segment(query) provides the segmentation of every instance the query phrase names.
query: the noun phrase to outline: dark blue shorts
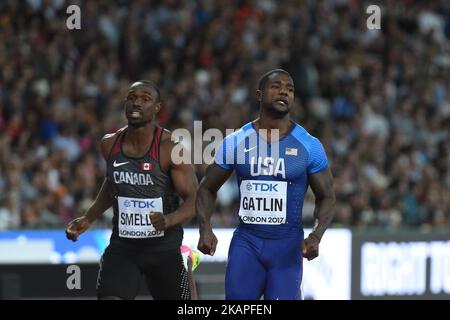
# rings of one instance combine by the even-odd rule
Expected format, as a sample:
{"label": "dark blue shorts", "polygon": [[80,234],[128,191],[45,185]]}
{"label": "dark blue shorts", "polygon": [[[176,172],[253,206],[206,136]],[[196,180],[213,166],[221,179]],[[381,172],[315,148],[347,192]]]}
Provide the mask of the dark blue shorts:
{"label": "dark blue shorts", "polygon": [[301,235],[287,236],[282,239],[265,239],[256,236],[247,231],[243,231],[238,229],[234,234],[229,250],[228,263],[225,282],[226,292],[226,299],[231,300],[259,300],[263,295],[265,300],[298,300],[301,296],[302,264],[301,241],[303,237]]}

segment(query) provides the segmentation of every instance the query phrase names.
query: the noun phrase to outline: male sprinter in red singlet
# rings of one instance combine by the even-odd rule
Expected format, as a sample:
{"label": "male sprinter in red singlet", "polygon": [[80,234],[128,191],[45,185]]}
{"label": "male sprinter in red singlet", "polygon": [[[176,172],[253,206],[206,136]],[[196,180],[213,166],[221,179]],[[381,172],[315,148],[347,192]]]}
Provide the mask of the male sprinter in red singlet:
{"label": "male sprinter in red singlet", "polygon": [[[128,125],[114,133],[105,135],[101,142],[101,152],[107,163],[107,175],[96,199],[85,215],[70,222],[66,230],[67,238],[76,241],[79,235],[88,229],[93,222],[107,209],[113,206],[114,212],[112,237],[101,259],[97,285],[98,299],[134,299],[139,291],[141,275],[145,274],[149,291],[154,299],[191,299],[186,271],[180,250],[183,236],[182,224],[190,220],[195,215],[194,204],[198,182],[192,166],[187,164],[174,164],[171,159],[171,153],[175,144],[171,140],[171,133],[155,124],[155,116],[161,109],[160,90],[150,81],[138,81],[129,88],[125,103],[125,109]],[[183,200],[183,204],[179,206],[179,195]]]}

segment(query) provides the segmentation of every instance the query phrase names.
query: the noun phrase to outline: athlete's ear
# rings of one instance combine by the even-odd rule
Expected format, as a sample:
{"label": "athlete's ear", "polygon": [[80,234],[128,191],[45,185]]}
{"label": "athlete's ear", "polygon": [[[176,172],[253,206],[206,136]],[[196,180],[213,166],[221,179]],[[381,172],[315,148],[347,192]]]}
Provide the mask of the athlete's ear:
{"label": "athlete's ear", "polygon": [[262,90],[258,89],[256,92],[256,97],[257,101],[261,102],[262,100],[263,93]]}
{"label": "athlete's ear", "polygon": [[155,107],[155,113],[159,113],[159,112],[161,109],[162,103],[160,102],[158,102]]}

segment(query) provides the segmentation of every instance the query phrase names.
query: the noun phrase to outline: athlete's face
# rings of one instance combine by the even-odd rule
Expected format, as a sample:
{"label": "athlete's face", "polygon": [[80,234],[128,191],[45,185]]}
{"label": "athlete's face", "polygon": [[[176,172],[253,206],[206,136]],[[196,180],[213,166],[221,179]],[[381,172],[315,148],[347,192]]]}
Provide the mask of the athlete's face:
{"label": "athlete's face", "polygon": [[258,100],[262,103],[263,107],[268,108],[269,110],[278,114],[286,114],[290,111],[290,107],[294,100],[294,86],[293,81],[290,76],[284,73],[275,73],[270,75],[263,89],[257,91],[257,96]]}
{"label": "athlete's face", "polygon": [[136,127],[140,127],[147,123],[151,122],[159,111],[161,107],[161,103],[158,98],[158,94],[154,88],[138,83],[131,86],[126,98],[125,105],[125,110],[129,125]]}

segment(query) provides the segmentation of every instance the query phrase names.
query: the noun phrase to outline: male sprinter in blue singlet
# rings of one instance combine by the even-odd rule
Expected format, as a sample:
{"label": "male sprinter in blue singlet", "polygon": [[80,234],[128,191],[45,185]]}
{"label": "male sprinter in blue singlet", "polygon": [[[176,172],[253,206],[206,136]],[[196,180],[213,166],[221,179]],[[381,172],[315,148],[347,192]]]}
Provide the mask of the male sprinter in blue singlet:
{"label": "male sprinter in blue singlet", "polygon": [[[290,119],[289,111],[294,99],[294,83],[289,73],[281,69],[275,69],[263,75],[258,83],[257,98],[260,103],[260,116],[237,131],[226,137],[217,150],[214,163],[209,167],[197,193],[196,208],[200,231],[198,249],[205,254],[213,255],[218,242],[212,230],[210,219],[215,206],[217,192],[234,171],[236,171],[240,193],[240,223],[234,234],[230,245],[225,283],[226,299],[244,299],[253,300],[262,298],[268,299],[301,299],[302,256],[310,260],[318,256],[319,252],[318,247],[323,235],[333,218],[332,208],[335,200],[332,184],[332,176],[324,150],[319,140],[312,136],[303,128]],[[304,198],[309,184],[316,197],[315,224],[312,232],[304,239],[302,223],[302,210]]]}

